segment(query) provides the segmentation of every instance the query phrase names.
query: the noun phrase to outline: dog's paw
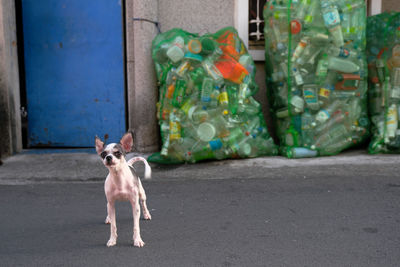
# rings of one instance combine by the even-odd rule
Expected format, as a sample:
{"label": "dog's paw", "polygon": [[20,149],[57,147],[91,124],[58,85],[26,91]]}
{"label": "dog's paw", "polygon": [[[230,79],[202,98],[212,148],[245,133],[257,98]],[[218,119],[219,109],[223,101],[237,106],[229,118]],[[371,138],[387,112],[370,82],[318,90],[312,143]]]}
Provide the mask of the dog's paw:
{"label": "dog's paw", "polygon": [[143,216],[143,218],[146,220],[151,220],[152,218],[150,214],[151,213],[146,212],[148,213],[144,213]]}
{"label": "dog's paw", "polygon": [[107,246],[107,247],[111,247],[116,245],[116,243],[117,243],[115,239],[110,239],[109,241],[108,239]]}
{"label": "dog's paw", "polygon": [[143,240],[139,238],[139,239],[134,240],[134,246],[138,247],[142,247],[146,244],[142,241]]}
{"label": "dog's paw", "polygon": [[105,220],[105,224],[110,224],[111,222],[111,220],[108,215]]}

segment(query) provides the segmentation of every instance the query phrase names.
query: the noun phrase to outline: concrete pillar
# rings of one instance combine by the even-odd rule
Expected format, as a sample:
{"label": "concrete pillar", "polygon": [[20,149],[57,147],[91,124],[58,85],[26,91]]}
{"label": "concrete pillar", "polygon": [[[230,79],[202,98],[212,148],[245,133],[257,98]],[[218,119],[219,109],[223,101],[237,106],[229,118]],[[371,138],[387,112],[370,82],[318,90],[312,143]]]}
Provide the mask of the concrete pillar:
{"label": "concrete pillar", "polygon": [[18,62],[17,47],[16,28],[15,5],[15,1],[1,0],[0,3],[0,155],[5,156],[18,152],[22,149],[21,125],[20,110],[20,94],[19,79]]}
{"label": "concrete pillar", "polygon": [[159,136],[158,125],[156,117],[156,103],[158,99],[158,91],[156,83],[154,66],[151,56],[151,42],[158,32],[156,27],[152,22],[135,20],[132,18],[145,19],[154,21],[158,21],[158,1],[154,0],[126,0],[126,49],[127,71],[127,91],[129,128],[134,130],[134,146],[136,151],[141,152],[153,152],[159,150]]}

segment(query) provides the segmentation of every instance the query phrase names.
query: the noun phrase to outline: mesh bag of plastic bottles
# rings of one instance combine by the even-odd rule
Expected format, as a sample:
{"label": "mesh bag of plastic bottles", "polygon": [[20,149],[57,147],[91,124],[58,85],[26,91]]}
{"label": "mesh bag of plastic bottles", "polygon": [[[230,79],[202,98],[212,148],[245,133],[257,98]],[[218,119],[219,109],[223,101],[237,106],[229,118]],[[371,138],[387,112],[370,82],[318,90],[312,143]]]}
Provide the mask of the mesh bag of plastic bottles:
{"label": "mesh bag of plastic bottles", "polygon": [[366,8],[364,0],[300,0],[296,1],[282,0],[272,0],[267,2],[264,8],[266,48],[266,62],[267,84],[271,91],[272,106],[276,124],[277,133],[280,143],[280,153],[290,158],[312,157],[336,154],[348,148],[364,141],[369,135],[369,123],[367,111],[367,66],[365,54],[365,46]]}
{"label": "mesh bag of plastic bottles", "polygon": [[370,153],[400,153],[400,131],[398,122],[400,109],[400,13],[384,13],[374,16],[368,18],[367,25],[368,29],[367,34],[367,54],[369,73],[369,108],[372,124],[372,139],[368,149]]}
{"label": "mesh bag of plastic bottles", "polygon": [[267,130],[260,105],[252,96],[258,89],[255,80],[255,65],[234,28],[229,27],[221,30],[214,34],[206,34],[201,36],[178,29],[174,29],[158,35],[153,41],[152,48],[152,56],[155,64],[159,87],[158,117],[161,131],[162,145],[161,152],[151,155],[148,159],[153,162],[164,163],[197,162],[203,160],[233,158],[244,158],[265,155],[276,155],[278,150]]}

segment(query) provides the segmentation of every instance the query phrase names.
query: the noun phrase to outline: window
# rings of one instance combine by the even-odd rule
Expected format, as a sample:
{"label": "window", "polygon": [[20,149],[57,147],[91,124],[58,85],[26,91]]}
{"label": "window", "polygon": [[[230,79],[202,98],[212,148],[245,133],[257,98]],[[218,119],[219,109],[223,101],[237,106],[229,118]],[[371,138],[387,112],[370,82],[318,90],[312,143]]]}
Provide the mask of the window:
{"label": "window", "polygon": [[264,37],[263,32],[264,27],[263,10],[266,0],[236,0],[235,4],[236,16],[236,23],[235,27],[237,28],[239,35],[245,44],[248,48],[250,53],[255,61],[263,61],[265,57]]}

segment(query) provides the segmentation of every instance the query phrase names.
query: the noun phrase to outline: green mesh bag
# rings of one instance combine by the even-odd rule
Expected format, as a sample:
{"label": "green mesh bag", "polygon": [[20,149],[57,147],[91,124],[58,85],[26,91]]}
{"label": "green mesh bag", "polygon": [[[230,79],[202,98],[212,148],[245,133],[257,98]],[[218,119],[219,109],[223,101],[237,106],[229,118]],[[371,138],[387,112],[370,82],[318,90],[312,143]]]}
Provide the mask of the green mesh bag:
{"label": "green mesh bag", "polygon": [[348,148],[364,141],[369,135],[369,123],[367,111],[367,65],[365,55],[365,46],[366,8],[364,0],[300,0],[296,1],[282,0],[273,0],[267,2],[264,8],[266,48],[266,64],[267,84],[271,91],[272,107],[275,119],[281,154],[291,158],[312,157],[336,154]]}
{"label": "green mesh bag", "polygon": [[152,54],[159,84],[159,101],[157,105],[157,115],[160,126],[162,142],[162,148],[161,152],[151,155],[149,161],[161,163],[169,163],[196,162],[204,160],[254,157],[264,155],[276,155],[278,150],[267,130],[260,104],[252,97],[258,89],[255,79],[255,65],[234,28],[229,27],[221,30],[214,34],[206,34],[201,36],[178,29],[174,29],[156,36],[152,44]]}
{"label": "green mesh bag", "polygon": [[400,153],[400,131],[399,126],[400,88],[400,13],[383,13],[378,15],[369,17],[367,21],[367,56],[369,72],[369,108],[372,124],[372,139],[368,149],[369,153]]}

